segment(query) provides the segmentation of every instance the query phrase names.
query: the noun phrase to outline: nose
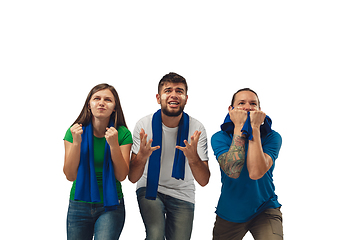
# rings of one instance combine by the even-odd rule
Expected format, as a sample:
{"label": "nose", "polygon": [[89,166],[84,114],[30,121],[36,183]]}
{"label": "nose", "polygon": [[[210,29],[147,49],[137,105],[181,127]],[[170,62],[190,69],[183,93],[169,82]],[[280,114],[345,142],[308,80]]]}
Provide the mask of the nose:
{"label": "nose", "polygon": [[101,106],[104,106],[104,99],[101,99],[99,102],[100,107]]}
{"label": "nose", "polygon": [[170,98],[177,99],[178,97],[175,91],[172,91],[170,94]]}
{"label": "nose", "polygon": [[244,108],[245,111],[250,111],[251,109],[250,104],[248,103],[246,103],[243,108]]}

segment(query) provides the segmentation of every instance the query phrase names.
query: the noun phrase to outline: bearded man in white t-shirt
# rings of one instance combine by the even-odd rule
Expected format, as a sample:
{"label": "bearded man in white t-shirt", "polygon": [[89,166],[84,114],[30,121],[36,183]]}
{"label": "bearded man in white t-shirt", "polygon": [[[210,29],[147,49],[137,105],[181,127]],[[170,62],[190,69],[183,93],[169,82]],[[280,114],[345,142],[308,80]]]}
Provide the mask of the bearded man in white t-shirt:
{"label": "bearded man in white t-shirt", "polygon": [[133,132],[133,144],[129,175],[129,180],[133,183],[137,182],[137,197],[141,215],[146,229],[146,240],[171,239],[188,240],[191,236],[194,215],[195,193],[194,179],[202,186],[207,185],[210,175],[208,160],[207,138],[204,126],[197,120],[189,116],[183,111],[188,99],[187,92],[188,88],[185,78],[175,73],[169,73],[160,80],[156,97],[157,101],[162,107],[158,112],[146,116],[138,121]]}

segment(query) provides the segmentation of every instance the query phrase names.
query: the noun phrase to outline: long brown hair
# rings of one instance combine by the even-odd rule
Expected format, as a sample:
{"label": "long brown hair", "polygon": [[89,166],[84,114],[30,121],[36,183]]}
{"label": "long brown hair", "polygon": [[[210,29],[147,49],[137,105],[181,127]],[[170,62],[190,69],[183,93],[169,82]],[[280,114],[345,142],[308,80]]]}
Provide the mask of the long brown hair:
{"label": "long brown hair", "polygon": [[114,119],[114,125],[116,129],[120,126],[124,126],[127,127],[125,120],[125,119],[121,106],[119,97],[117,92],[114,87],[108,84],[104,83],[103,84],[99,84],[92,88],[87,97],[84,105],[81,112],[78,117],[73,124],[73,125],[77,123],[80,124],[85,125],[89,124],[91,120],[93,115],[89,108],[89,103],[92,96],[97,92],[102,90],[109,89],[112,93],[114,95],[115,101],[115,112],[112,113],[110,117]]}

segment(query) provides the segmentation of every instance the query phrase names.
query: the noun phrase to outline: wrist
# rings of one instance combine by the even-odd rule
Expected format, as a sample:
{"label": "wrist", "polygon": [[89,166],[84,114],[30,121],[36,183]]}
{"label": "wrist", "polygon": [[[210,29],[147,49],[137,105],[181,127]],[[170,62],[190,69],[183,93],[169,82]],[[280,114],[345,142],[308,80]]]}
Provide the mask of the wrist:
{"label": "wrist", "polygon": [[254,132],[254,129],[256,131],[260,131],[260,125],[255,125],[253,126],[252,124],[251,126]]}
{"label": "wrist", "polygon": [[235,124],[234,130],[234,134],[241,135],[242,135],[242,129],[244,124],[237,124],[236,126]]}
{"label": "wrist", "polygon": [[253,127],[252,129],[252,133],[253,137],[259,136],[260,138],[260,127]]}
{"label": "wrist", "polygon": [[147,157],[143,154],[142,154],[140,150],[136,156],[136,161],[141,162],[146,162],[148,158],[149,157]]}
{"label": "wrist", "polygon": [[80,147],[81,145],[81,140],[80,142],[78,141],[73,141],[72,144],[73,147]]}
{"label": "wrist", "polygon": [[186,156],[186,157],[188,160],[189,164],[192,164],[200,162],[201,160],[198,154],[196,153],[194,154],[193,154],[190,156]]}
{"label": "wrist", "polygon": [[108,143],[110,147],[110,149],[116,148],[120,146],[118,142],[108,142]]}

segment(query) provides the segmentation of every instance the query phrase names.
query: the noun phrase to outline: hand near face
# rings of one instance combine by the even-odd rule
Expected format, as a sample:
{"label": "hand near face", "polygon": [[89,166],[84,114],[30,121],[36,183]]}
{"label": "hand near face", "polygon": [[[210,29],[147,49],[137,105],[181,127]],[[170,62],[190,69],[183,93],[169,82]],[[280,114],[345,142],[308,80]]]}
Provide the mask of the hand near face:
{"label": "hand near face", "polygon": [[246,121],[247,117],[247,111],[243,110],[239,108],[232,108],[234,109],[229,109],[229,113],[231,121],[233,122],[235,126],[239,126],[242,127]]}
{"label": "hand near face", "polygon": [[77,123],[73,125],[70,129],[70,130],[72,134],[73,139],[73,143],[78,144],[79,144],[83,141],[82,140],[81,136],[83,132],[82,125],[83,124],[77,124]]}
{"label": "hand near face", "polygon": [[141,129],[140,134],[140,148],[138,154],[139,155],[143,156],[146,160],[152,153],[152,152],[160,148],[160,146],[150,147],[153,141],[151,138],[148,142],[147,139],[147,133],[146,135],[144,129]]}
{"label": "hand near face", "polygon": [[197,151],[197,146],[201,133],[201,131],[195,131],[193,135],[191,136],[191,140],[189,144],[187,140],[184,140],[185,146],[186,147],[176,146],[177,149],[182,150],[184,154],[186,158],[187,158],[190,160],[195,157],[198,156]]}
{"label": "hand near face", "polygon": [[264,120],[266,116],[266,114],[264,112],[260,111],[250,111],[250,116],[251,124],[252,128],[259,128],[264,121]]}
{"label": "hand near face", "polygon": [[113,127],[109,128],[106,128],[105,136],[106,140],[108,143],[110,147],[115,147],[119,146],[118,139],[118,131]]}

